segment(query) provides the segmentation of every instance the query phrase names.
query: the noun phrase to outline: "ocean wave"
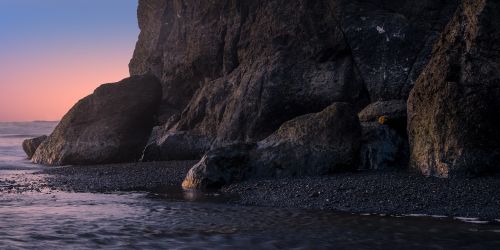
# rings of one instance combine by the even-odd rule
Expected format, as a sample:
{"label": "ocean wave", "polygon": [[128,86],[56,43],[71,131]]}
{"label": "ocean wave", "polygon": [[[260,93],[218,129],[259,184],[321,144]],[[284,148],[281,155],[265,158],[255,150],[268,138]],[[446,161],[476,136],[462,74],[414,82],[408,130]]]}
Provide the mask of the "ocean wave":
{"label": "ocean wave", "polygon": [[41,136],[42,135],[30,134],[0,134],[0,138],[33,138]]}

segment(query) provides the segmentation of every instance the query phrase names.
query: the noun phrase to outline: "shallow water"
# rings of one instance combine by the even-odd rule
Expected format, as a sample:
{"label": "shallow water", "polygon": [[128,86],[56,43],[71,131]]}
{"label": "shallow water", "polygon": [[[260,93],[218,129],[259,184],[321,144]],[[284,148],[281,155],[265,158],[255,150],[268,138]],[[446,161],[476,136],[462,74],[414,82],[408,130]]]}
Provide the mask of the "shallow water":
{"label": "shallow water", "polygon": [[[9,150],[0,153],[3,166],[0,171],[0,249],[172,249],[283,249],[471,249],[500,249],[500,223],[473,224],[447,218],[435,218],[415,216],[399,217],[351,214],[312,210],[245,207],[224,204],[224,198],[213,194],[209,196],[205,195],[198,196],[171,190],[159,193],[131,192],[100,194],[60,192],[44,188],[37,191],[17,192],[20,188],[15,186],[27,186],[44,178],[44,175],[31,175],[41,167],[27,163],[15,140],[20,141],[22,137],[0,137],[0,144]],[[30,131],[35,135],[44,134],[39,131]]]}
{"label": "shallow water", "polygon": [[38,168],[39,166],[30,163],[26,158],[26,156],[21,146],[24,139],[37,137],[43,135],[49,135],[57,124],[57,122],[48,122],[40,121],[38,122],[0,122],[0,170],[5,169],[25,169]]}
{"label": "shallow water", "polygon": [[182,201],[173,201],[161,195],[141,193],[89,194],[77,194],[45,190],[40,193],[31,193],[2,195],[0,202],[0,246],[11,248],[81,249],[83,248],[130,249],[150,249],[181,248],[254,249],[258,248],[271,249],[287,248],[306,249],[385,249],[389,248],[398,249],[498,249],[500,245],[500,226],[494,224],[480,225],[464,223],[447,219],[405,217],[399,218],[387,216],[366,216],[320,211],[231,206],[220,203],[205,203]]}

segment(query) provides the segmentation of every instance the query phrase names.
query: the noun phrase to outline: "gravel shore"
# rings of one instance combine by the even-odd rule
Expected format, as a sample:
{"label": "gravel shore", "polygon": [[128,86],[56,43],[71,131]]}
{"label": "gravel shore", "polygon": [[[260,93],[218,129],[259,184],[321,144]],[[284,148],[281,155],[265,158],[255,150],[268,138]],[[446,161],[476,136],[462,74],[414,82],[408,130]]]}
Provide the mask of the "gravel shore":
{"label": "gravel shore", "polygon": [[103,165],[87,166],[77,166],[53,167],[45,169],[39,173],[47,175],[46,181],[49,187],[58,189],[63,191],[86,192],[102,192],[125,191],[150,191],[158,188],[167,187],[179,187],[189,169],[197,162],[195,161],[170,161],[168,162],[151,162]]}
{"label": "gravel shore", "polygon": [[[229,185],[219,191],[222,196],[233,197],[225,201],[232,204],[271,207],[319,209],[349,212],[399,215],[420,214],[459,217],[474,217],[491,220],[500,219],[500,176],[465,179],[448,179],[428,178],[404,172],[359,172],[334,175],[330,176],[272,180],[255,180]],[[169,162],[137,163],[94,166],[75,166],[48,168],[31,175],[45,178],[36,178],[27,185],[26,190],[42,187],[53,190],[84,192],[145,191],[160,192],[179,191],[182,180],[189,169],[197,161],[173,161]]]}
{"label": "gravel shore", "polygon": [[500,218],[500,176],[465,179],[448,179],[430,178],[404,172],[361,172],[330,176],[293,179],[251,181],[227,186],[221,190],[226,193],[239,195],[238,204],[289,208],[294,207],[313,209],[324,209],[360,213],[368,213],[402,215],[437,215],[457,217],[475,217],[492,220]]}

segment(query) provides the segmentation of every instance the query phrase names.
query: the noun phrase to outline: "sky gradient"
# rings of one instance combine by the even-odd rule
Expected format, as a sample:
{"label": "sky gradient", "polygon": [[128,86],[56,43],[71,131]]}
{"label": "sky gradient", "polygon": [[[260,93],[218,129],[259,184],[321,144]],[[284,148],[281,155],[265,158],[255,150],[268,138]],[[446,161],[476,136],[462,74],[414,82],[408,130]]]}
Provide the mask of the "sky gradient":
{"label": "sky gradient", "polygon": [[128,63],[132,55],[139,31],[136,16],[137,0],[0,0],[0,121],[58,120],[80,99],[86,96],[102,83],[115,82],[128,76]]}

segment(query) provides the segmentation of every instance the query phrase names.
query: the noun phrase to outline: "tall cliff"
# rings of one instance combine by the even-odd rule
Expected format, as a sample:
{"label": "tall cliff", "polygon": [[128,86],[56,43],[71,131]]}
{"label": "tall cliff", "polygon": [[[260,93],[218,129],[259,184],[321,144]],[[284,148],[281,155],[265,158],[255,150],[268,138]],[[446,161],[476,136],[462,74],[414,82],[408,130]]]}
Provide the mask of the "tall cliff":
{"label": "tall cliff", "polygon": [[253,1],[223,0],[204,1],[200,0],[139,0],[138,14],[141,31],[134,55],[130,63],[130,74],[135,75],[151,73],[161,79],[163,90],[163,99],[159,112],[159,124],[163,126],[156,135],[160,138],[178,130],[206,137],[216,146],[239,141],[253,142],[265,138],[285,122],[300,115],[320,111],[334,102],[351,102],[358,111],[371,102],[391,100],[406,100],[415,80],[429,59],[434,42],[456,8],[458,1],[444,0],[404,1],[384,0],[375,1],[359,0],[257,0]]}
{"label": "tall cliff", "polygon": [[70,164],[118,162],[136,160],[142,154],[142,161],[202,159],[189,173],[184,184],[188,187],[213,186],[254,177],[314,175],[356,169],[406,168],[410,159],[413,167],[425,174],[446,177],[468,173],[478,174],[498,171],[500,158],[499,133],[500,67],[498,51],[500,4],[493,0],[313,0],[210,0],[139,0],[138,16],[141,32],[130,66],[131,77],[118,84],[105,85],[76,105],[65,117],[54,133],[35,151],[32,161],[49,164]]}

